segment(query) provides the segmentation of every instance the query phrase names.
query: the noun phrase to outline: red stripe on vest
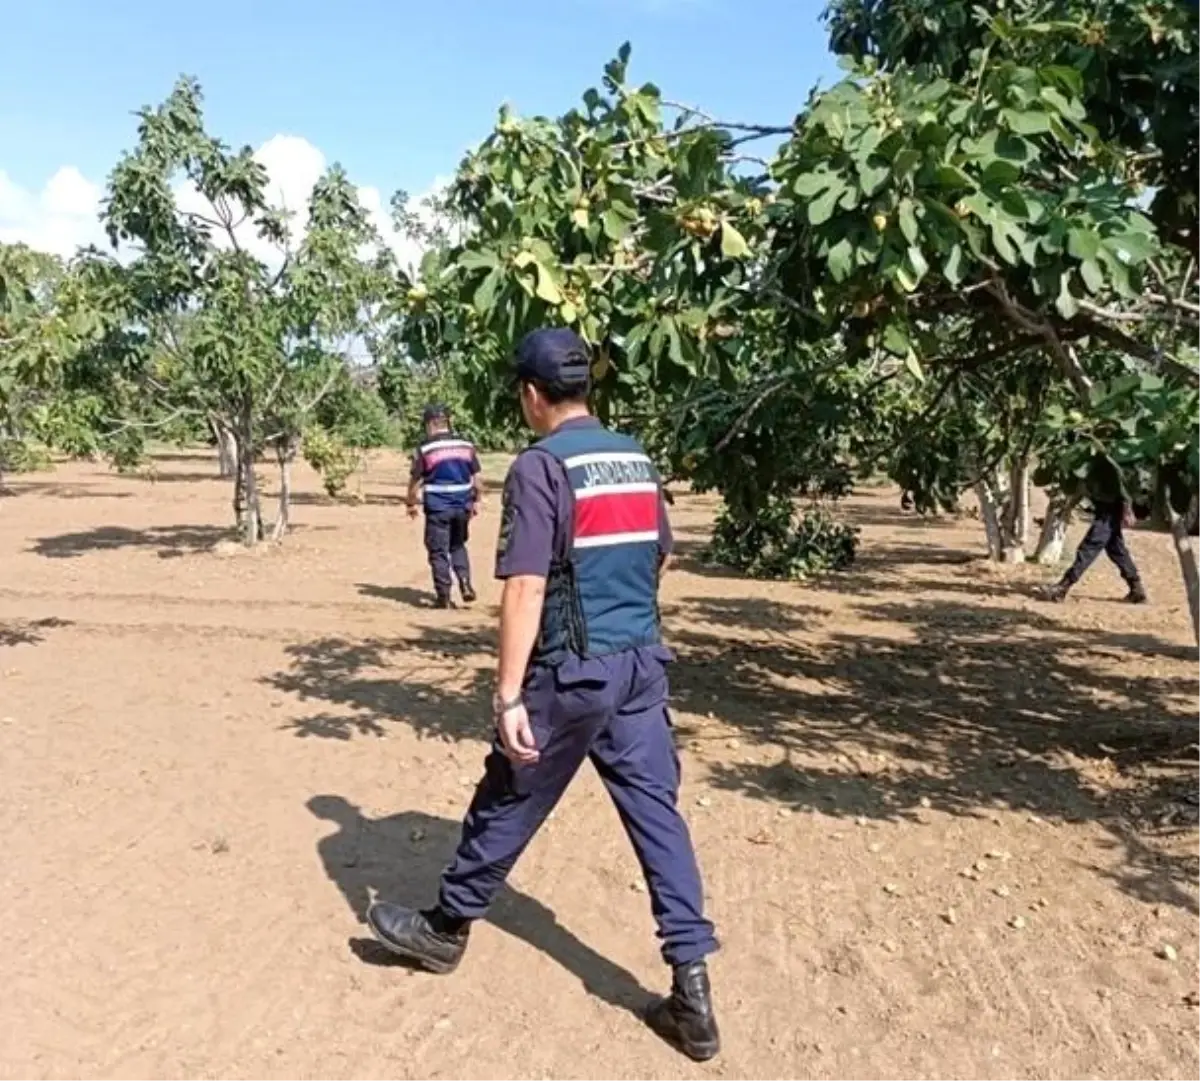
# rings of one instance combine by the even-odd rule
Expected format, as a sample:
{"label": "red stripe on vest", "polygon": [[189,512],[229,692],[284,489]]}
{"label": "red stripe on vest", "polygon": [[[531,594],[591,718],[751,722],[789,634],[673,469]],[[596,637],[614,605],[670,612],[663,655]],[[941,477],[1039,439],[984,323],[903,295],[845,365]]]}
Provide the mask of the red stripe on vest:
{"label": "red stripe on vest", "polygon": [[431,470],[439,464],[448,461],[471,461],[474,455],[472,449],[467,447],[453,447],[433,450],[423,455],[423,465],[426,470]]}
{"label": "red stripe on vest", "polygon": [[658,531],[659,527],[659,497],[657,491],[604,494],[575,500],[575,538],[584,538],[625,533]]}

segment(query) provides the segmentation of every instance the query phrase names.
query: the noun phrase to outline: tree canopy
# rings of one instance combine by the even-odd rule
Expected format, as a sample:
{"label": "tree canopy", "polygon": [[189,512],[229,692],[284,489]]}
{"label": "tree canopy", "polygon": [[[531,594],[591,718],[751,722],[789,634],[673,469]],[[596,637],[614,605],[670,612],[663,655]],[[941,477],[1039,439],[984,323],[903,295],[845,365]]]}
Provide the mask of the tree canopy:
{"label": "tree canopy", "polygon": [[845,563],[854,545],[826,511],[858,478],[884,470],[924,508],[951,507],[968,488],[978,495],[996,558],[1026,557],[1030,475],[1049,488],[1055,515],[1068,514],[1090,460],[1102,455],[1125,469],[1138,500],[1157,505],[1179,534],[1197,514],[1196,406],[1198,57],[1195,5],[1160,0],[945,0],[832,0],[824,17],[845,74],[784,117],[727,121],[630,78],[631,49],[625,44],[575,106],[552,118],[500,110],[493,132],[464,157],[430,224],[397,193],[393,217],[428,249],[415,275],[397,266],[337,166],[319,181],[300,221],[267,200],[265,173],[248,148],[234,152],[205,130],[199,86],[185,78],[161,107],[142,111],[136,146],[113,170],[103,217],[117,252],[89,252],[49,273],[38,302],[28,254],[10,253],[2,274],[6,336],[0,374],[18,372],[24,400],[52,368],[71,401],[86,401],[108,440],[184,423],[206,424],[238,445],[237,505],[248,540],[260,530],[253,460],[273,450],[285,482],[287,461],[306,442],[313,461],[333,461],[325,435],[357,381],[347,379],[350,350],[366,350],[381,398],[411,417],[415,394],[436,391],[501,443],[516,435],[515,409],[500,376],[520,335],[541,324],[574,326],[593,348],[597,411],[640,432],[669,477],[720,492],[725,504],[713,551],[757,573],[791,574]]}

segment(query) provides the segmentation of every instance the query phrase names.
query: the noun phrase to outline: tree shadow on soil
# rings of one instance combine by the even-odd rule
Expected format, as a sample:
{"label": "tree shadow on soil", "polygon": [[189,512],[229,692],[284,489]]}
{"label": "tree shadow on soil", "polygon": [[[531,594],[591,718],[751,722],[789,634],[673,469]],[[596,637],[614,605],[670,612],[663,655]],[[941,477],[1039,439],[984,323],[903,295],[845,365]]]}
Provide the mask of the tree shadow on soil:
{"label": "tree shadow on soil", "polygon": [[[764,801],[835,816],[914,820],[922,807],[974,818],[1013,808],[1052,822],[1096,822],[1123,856],[1111,875],[1121,889],[1140,899],[1195,910],[1196,853],[1162,851],[1155,844],[1192,825],[1197,768],[1195,676],[1130,675],[1121,663],[1131,652],[1154,658],[1194,659],[1194,652],[1150,636],[1080,631],[1040,612],[935,598],[912,603],[858,603],[849,613],[863,629],[820,634],[829,615],[816,607],[742,598],[695,598],[669,606],[667,640],[679,656],[671,675],[676,708],[735,730],[752,758],[711,764],[710,784]],[[289,647],[290,667],[267,680],[274,688],[331,708],[286,725],[298,735],[347,739],[402,723],[436,739],[488,739],[495,635],[448,612],[445,624],[414,629],[408,637],[362,640],[328,638]],[[688,718],[678,721],[681,739],[696,735]]]}
{"label": "tree shadow on soil", "polygon": [[[846,569],[822,573],[803,583],[814,591],[843,595],[871,596],[883,591],[925,595],[931,592],[953,592],[966,594],[977,600],[982,595],[1002,596],[1029,594],[1031,583],[1022,580],[982,579],[969,570],[985,560],[983,555],[931,544],[876,544],[860,550],[854,563]],[[736,582],[754,581],[746,575],[732,568],[708,562],[704,556],[708,542],[694,540],[677,541],[673,567],[698,577]],[[913,578],[911,572],[912,567],[928,568],[932,573]]]}
{"label": "tree shadow on soil", "polygon": [[287,647],[290,667],[265,679],[270,686],[308,702],[326,703],[336,708],[286,723],[297,736],[347,740],[356,735],[383,735],[390,724],[406,723],[422,734],[446,740],[489,739],[492,724],[490,708],[493,674],[489,661],[495,653],[495,634],[462,627],[421,627],[410,637],[355,640],[332,636]]}
{"label": "tree shadow on soil", "polygon": [[405,495],[401,494],[359,493],[337,497],[331,496],[324,492],[292,492],[291,501],[294,505],[303,506],[344,507],[353,508],[357,506],[371,506],[404,507],[406,503]]}
{"label": "tree shadow on soil", "polygon": [[114,491],[92,485],[55,482],[17,481],[7,492],[11,497],[34,496],[46,498],[91,500],[96,499],[126,499],[133,498],[133,493],[125,491]]}
{"label": "tree shadow on soil", "polygon": [[1177,647],[1146,636],[1080,635],[1035,612],[937,601],[863,606],[857,614],[882,626],[880,634],[836,634],[816,641],[738,641],[681,625],[671,635],[681,657],[673,676],[674,699],[685,711],[717,714],[748,741],[782,753],[782,762],[715,764],[712,784],[783,805],[837,816],[903,819],[925,806],[972,817],[1000,807],[1021,809],[1054,822],[1101,821],[1125,855],[1117,885],[1143,900],[1175,904],[1195,911],[1196,858],[1156,852],[1146,839],[1151,817],[1195,788],[1197,735],[1194,679],[1117,675],[1113,656],[1129,650],[1178,656]]}
{"label": "tree shadow on soil", "polygon": [[147,485],[203,483],[214,482],[229,486],[232,490],[233,478],[221,477],[215,468],[211,471],[185,470],[174,470],[155,472],[145,472],[128,474],[128,479]]}
{"label": "tree shadow on soil", "polygon": [[[829,614],[827,609],[814,605],[803,605],[773,601],[765,598],[700,596],[683,598],[678,601],[662,605],[661,614],[665,620],[681,619],[694,623],[709,624],[734,630],[750,630],[758,632],[795,632],[811,629]],[[668,644],[673,644],[673,635],[668,634]]]}
{"label": "tree shadow on soil", "polygon": [[76,558],[97,552],[133,548],[155,548],[160,558],[171,558],[208,550],[222,540],[236,539],[234,529],[214,526],[186,525],[154,527],[144,529],[110,526],[40,538],[33,543],[31,551],[46,558],[61,559]]}
{"label": "tree shadow on soil", "polygon": [[11,647],[22,645],[35,645],[41,643],[45,637],[42,631],[72,626],[72,622],[54,617],[33,620],[15,620],[0,624],[0,648]]}
{"label": "tree shadow on soil", "polygon": [[384,586],[368,583],[357,583],[356,588],[361,595],[372,598],[385,600],[402,605],[418,608],[433,609],[433,597],[432,592],[406,586]]}
{"label": "tree shadow on soil", "polygon": [[965,524],[974,522],[982,535],[982,525],[978,516],[972,516],[968,511],[933,513],[923,515],[915,511],[905,511],[900,508],[898,492],[894,502],[873,501],[869,503],[840,503],[833,512],[839,521],[865,528],[898,529],[929,533],[960,528]]}
{"label": "tree shadow on soil", "polygon": [[[361,925],[370,904],[376,897],[412,908],[427,906],[436,899],[438,880],[459,839],[459,823],[417,811],[407,811],[377,819],[368,818],[353,803],[338,795],[317,795],[306,806],[316,817],[334,823],[339,829],[318,843],[318,852],[328,877],[335,883]],[[578,978],[588,993],[614,1006],[638,1014],[651,999],[651,994],[631,973],[593,950],[559,922],[553,910],[507,884],[501,891],[487,918],[494,926],[538,949]],[[368,936],[351,937],[349,948],[365,963],[410,967]]]}

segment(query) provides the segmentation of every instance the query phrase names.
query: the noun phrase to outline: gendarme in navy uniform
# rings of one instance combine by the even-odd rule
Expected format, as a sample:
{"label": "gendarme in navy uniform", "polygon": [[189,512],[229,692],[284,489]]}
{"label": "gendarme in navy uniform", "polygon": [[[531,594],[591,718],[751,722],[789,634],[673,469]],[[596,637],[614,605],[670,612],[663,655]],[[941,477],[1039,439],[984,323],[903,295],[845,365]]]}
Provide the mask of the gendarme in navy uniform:
{"label": "gendarme in navy uniform", "polygon": [[465,820],[457,853],[443,876],[437,905],[422,911],[377,902],[367,915],[373,931],[387,947],[434,972],[452,972],[466,949],[471,921],[484,917],[510,871],[585,759],[591,760],[614,802],[645,876],[665,962],[673,968],[672,993],[650,1007],[645,1017],[652,1028],[697,1061],[713,1057],[720,1048],[705,959],[717,946],[712,924],[704,915],[702,882],[687,827],[677,807],[680,775],[668,711],[667,650],[661,642],[657,584],[673,543],[659,476],[642,448],[631,438],[605,429],[587,410],[591,361],[586,345],[569,330],[543,330],[526,337],[517,350],[517,373],[524,419],[541,438],[517,458],[506,480],[496,575],[505,582],[501,610],[499,670],[494,705],[496,737]]}
{"label": "gendarme in navy uniform", "polygon": [[412,462],[407,502],[410,517],[416,517],[418,488],[420,488],[425,518],[424,541],[431,568],[437,608],[452,608],[452,571],[458,581],[463,599],[468,604],[477,599],[472,584],[467,547],[470,519],[477,513],[481,496],[479,459],[473,443],[452,430],[448,410],[440,404],[431,404],[423,412],[426,440],[416,449]]}
{"label": "gendarme in navy uniform", "polygon": [[1059,582],[1039,592],[1046,599],[1061,603],[1103,551],[1114,564],[1128,587],[1126,602],[1133,604],[1146,604],[1148,597],[1137,567],[1125,541],[1125,528],[1133,526],[1135,521],[1131,499],[1120,468],[1109,455],[1098,453],[1090,459],[1085,480],[1085,491],[1093,511],[1093,521],[1078,548],[1073,562]]}

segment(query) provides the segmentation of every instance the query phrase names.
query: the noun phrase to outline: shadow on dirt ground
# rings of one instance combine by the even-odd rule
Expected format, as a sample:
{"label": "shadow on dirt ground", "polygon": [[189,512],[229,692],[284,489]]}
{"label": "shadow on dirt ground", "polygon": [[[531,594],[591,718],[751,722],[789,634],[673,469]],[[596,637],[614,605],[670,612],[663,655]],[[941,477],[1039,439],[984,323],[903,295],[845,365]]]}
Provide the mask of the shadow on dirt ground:
{"label": "shadow on dirt ground", "polygon": [[494,634],[463,628],[426,627],[408,637],[361,640],[327,637],[287,647],[291,667],[267,678],[268,685],[308,702],[322,702],[340,708],[292,721],[285,726],[298,735],[346,740],[358,735],[382,735],[389,724],[406,723],[426,735],[455,740],[487,738],[491,727],[490,706],[493,676],[490,668],[470,665],[471,660],[485,660],[494,654]]}
{"label": "shadow on dirt ground", "polygon": [[432,586],[428,591],[406,586],[386,586],[367,583],[360,583],[355,586],[361,595],[372,598],[385,600],[408,607],[433,609]]}
{"label": "shadow on dirt ground", "polygon": [[[40,556],[53,559],[77,558],[100,552],[134,548],[153,549],[159,558],[169,559],[209,552],[222,541],[241,544],[241,534],[236,526],[181,525],[137,529],[115,526],[106,526],[86,531],[61,534],[37,539],[29,550]],[[289,525],[289,535],[328,532],[337,527],[301,523]],[[264,525],[265,534],[269,537],[270,519]],[[270,543],[266,536],[261,544]]]}
{"label": "shadow on dirt ground", "polygon": [[221,478],[215,470],[211,471],[188,470],[148,471],[131,474],[130,479],[139,484],[152,486],[157,485],[203,483],[215,482],[232,487],[232,478]]}
{"label": "shadow on dirt ground", "polygon": [[[715,712],[745,739],[782,751],[782,762],[715,764],[711,782],[761,799],[836,815],[902,819],[927,806],[962,815],[982,815],[990,807],[1016,808],[1055,821],[1102,820],[1126,853],[1118,885],[1143,899],[1197,909],[1190,888],[1198,873],[1195,855],[1170,857],[1147,846],[1138,817],[1195,794],[1197,736],[1194,679],[1119,675],[1114,666],[1129,652],[1178,657],[1179,647],[1148,636],[1069,632],[1047,616],[1017,609],[971,606],[945,601],[859,606],[857,614],[882,633],[833,634],[812,644],[777,633],[768,641],[748,641],[676,624],[671,637],[681,656],[673,677],[675,702],[690,713]],[[786,626],[787,613],[743,623],[743,629]],[[709,600],[681,606],[694,621],[708,619]]]}
{"label": "shadow on dirt ground", "polygon": [[[924,589],[921,582],[903,582],[900,573],[904,567],[916,566],[936,568],[964,566],[985,560],[983,555],[929,542],[919,543],[876,543],[862,549],[850,568],[825,574],[816,579],[823,591],[863,595],[877,592],[885,582],[888,590],[915,591]],[[707,539],[692,539],[685,530],[676,539],[674,563],[681,570],[700,577],[734,582],[750,580],[744,574],[725,566],[709,562],[706,557]],[[980,582],[960,584],[961,591],[979,594]],[[996,587],[993,591],[1016,592],[1022,587]]]}
{"label": "shadow on dirt ground", "polygon": [[[705,715],[758,759],[710,761],[710,784],[756,799],[836,816],[902,820],[929,808],[973,818],[1011,809],[1053,822],[1100,822],[1122,853],[1116,885],[1141,899],[1196,910],[1194,888],[1198,867],[1195,852],[1165,852],[1150,842],[1194,826],[1197,754],[1196,679],[1146,673],[1145,659],[1195,657],[1180,646],[1146,635],[1080,631],[1040,612],[944,599],[872,604],[855,600],[840,610],[855,628],[825,632],[831,622],[825,608],[750,598],[695,597],[663,606],[669,641],[679,656],[671,680],[682,740],[704,739]],[[487,739],[495,638],[491,630],[463,626],[448,612],[446,624],[415,627],[407,637],[356,641],[330,637],[290,647],[290,667],[267,680],[274,688],[333,708],[287,724],[297,735],[347,739],[401,723],[448,740]],[[1121,663],[1133,654],[1142,660],[1138,673]]]}
{"label": "shadow on dirt ground", "polygon": [[115,526],[104,526],[89,530],[40,538],[31,546],[31,551],[43,557],[57,559],[75,558],[101,551],[131,548],[155,548],[159,557],[168,558],[208,550],[222,540],[236,539],[236,531],[232,528],[203,525],[188,525],[137,529]]}
{"label": "shadow on dirt ground", "polygon": [[71,621],[51,617],[34,620],[12,620],[0,624],[0,648],[24,645],[37,645],[45,639],[43,631],[72,626]]}
{"label": "shadow on dirt ground", "polygon": [[[328,878],[335,883],[360,924],[371,902],[377,898],[415,908],[428,906],[436,900],[439,875],[448,862],[459,839],[460,823],[414,810],[376,819],[368,818],[351,802],[338,795],[314,796],[306,805],[316,817],[334,823],[339,829],[319,843],[318,852]],[[503,931],[532,945],[577,977],[589,993],[614,1006],[638,1014],[653,996],[631,973],[596,952],[560,923],[552,910],[535,899],[506,884],[489,914],[488,921]],[[363,962],[404,967],[404,962],[367,936],[352,937],[349,947]]]}
{"label": "shadow on dirt ground", "polygon": [[133,498],[133,492],[107,490],[96,485],[88,484],[74,484],[45,481],[35,481],[21,479],[10,487],[0,484],[0,492],[5,492],[7,497],[34,496],[49,498],[75,500],[108,499],[126,499]]}

